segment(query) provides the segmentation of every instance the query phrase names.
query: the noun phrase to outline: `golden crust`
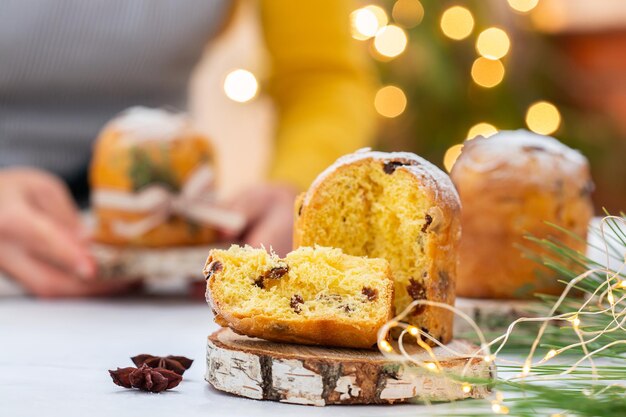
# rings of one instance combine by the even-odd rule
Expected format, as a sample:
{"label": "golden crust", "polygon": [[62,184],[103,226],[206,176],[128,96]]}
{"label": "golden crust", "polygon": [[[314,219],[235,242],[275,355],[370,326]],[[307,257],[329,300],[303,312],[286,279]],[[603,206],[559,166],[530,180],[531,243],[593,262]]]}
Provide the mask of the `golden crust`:
{"label": "golden crust", "polygon": [[[384,170],[388,163],[401,163],[392,174],[406,177],[415,189],[422,190],[427,197],[428,214],[432,220],[425,233],[423,250],[426,263],[422,271],[425,277],[423,281],[425,295],[425,299],[454,305],[457,268],[457,250],[461,232],[460,221],[460,204],[456,193],[448,177],[429,163],[413,154],[366,152],[363,157],[352,158],[349,156],[345,162],[338,161],[328,172],[323,173],[307,192],[299,196],[295,204],[294,247],[317,244],[340,247],[347,253],[355,255],[365,255],[386,258],[385,253],[352,253],[350,249],[342,246],[321,235],[316,223],[319,210],[328,203],[330,198],[339,198],[342,190],[326,190],[325,183],[334,176],[351,175],[355,167],[367,165],[373,170]],[[436,307],[423,306],[413,310],[418,314],[408,315],[407,321],[427,332],[432,336],[445,344],[452,340],[454,314],[448,310]],[[396,313],[400,313],[413,299],[408,295],[406,282],[395,282],[395,303]],[[392,262],[392,274],[397,281],[401,275],[406,275],[405,271],[394,270]],[[412,253],[413,248],[403,248],[406,254]],[[361,178],[353,178],[355,182],[361,181]]]}
{"label": "golden crust", "polygon": [[[462,217],[463,235],[461,240],[459,278],[457,282],[458,296],[479,298],[532,298],[535,292],[558,295],[562,292],[563,286],[555,274],[532,260],[524,257],[520,247],[531,247],[524,235],[529,234],[542,238],[552,236],[571,248],[584,253],[586,248],[585,240],[588,224],[594,212],[589,194],[593,188],[588,165],[583,157],[551,138],[541,137],[521,132],[504,132],[488,139],[482,138],[468,142],[450,174],[459,192],[463,206]],[[493,149],[494,140],[506,143],[512,148],[500,159]],[[580,236],[580,240],[559,231],[545,222],[556,224]],[[540,247],[532,245],[533,252],[544,253]]]}
{"label": "golden crust", "polygon": [[208,276],[206,298],[214,314],[214,321],[221,326],[230,328],[240,334],[272,341],[312,345],[332,346],[358,348],[371,348],[376,346],[378,329],[393,317],[393,281],[389,267],[387,266],[383,284],[386,289],[378,294],[387,294],[386,298],[380,300],[386,313],[380,314],[378,320],[362,321],[347,320],[339,314],[322,318],[308,317],[284,317],[268,314],[257,314],[250,316],[239,314],[229,310],[228,306],[223,300],[224,294],[218,280],[219,274],[228,272],[222,271],[208,272],[212,263],[216,261],[221,262],[218,251],[212,251],[208,259],[204,271]]}

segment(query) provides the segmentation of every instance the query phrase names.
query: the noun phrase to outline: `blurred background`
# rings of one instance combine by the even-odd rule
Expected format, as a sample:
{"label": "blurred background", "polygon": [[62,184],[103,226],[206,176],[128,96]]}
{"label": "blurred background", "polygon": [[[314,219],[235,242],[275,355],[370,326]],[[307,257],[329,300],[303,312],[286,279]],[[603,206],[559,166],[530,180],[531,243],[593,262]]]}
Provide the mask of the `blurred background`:
{"label": "blurred background", "polygon": [[[356,1],[348,22],[356,45],[366,50],[380,77],[380,84],[372,103],[379,117],[380,124],[377,147],[382,150],[406,150],[415,152],[449,170],[460,150],[462,142],[477,135],[490,135],[499,130],[525,128],[538,133],[555,136],[568,145],[582,151],[590,160],[596,187],[594,199],[598,211],[604,207],[615,213],[626,208],[626,8],[626,2],[618,0],[488,0],[448,1],[432,0]],[[255,181],[266,168],[274,125],[274,113],[271,102],[264,94],[267,61],[254,2],[242,2],[229,26],[211,47],[197,69],[191,85],[192,110],[205,131],[214,138],[226,162],[221,167],[226,179],[223,189],[228,195]],[[244,142],[251,134],[257,140]],[[243,142],[246,152],[241,152]]]}

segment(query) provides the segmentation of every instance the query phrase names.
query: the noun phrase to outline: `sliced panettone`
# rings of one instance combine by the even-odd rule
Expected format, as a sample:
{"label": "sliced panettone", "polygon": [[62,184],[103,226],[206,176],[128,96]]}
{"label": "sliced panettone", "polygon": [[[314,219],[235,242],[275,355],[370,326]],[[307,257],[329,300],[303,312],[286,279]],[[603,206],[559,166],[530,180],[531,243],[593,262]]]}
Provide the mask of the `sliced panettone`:
{"label": "sliced panettone", "polygon": [[[414,154],[402,152],[394,153],[372,152],[364,150],[343,157],[318,176],[307,192],[298,199],[295,206],[294,247],[318,245],[336,247],[351,255],[382,258],[389,261],[395,283],[395,309],[398,314],[415,300],[426,300],[454,304],[457,261],[457,248],[460,237],[460,205],[457,193],[449,177],[434,165]],[[442,308],[422,304],[413,309],[406,320],[445,344],[452,339],[453,313]]]}
{"label": "sliced panettone", "polygon": [[382,259],[373,259],[346,255],[339,249],[320,247],[303,247],[290,253],[283,259],[262,249],[232,245],[228,250],[211,250],[204,271],[207,278],[207,299],[215,313],[215,320],[218,324],[229,327],[239,333],[268,340],[317,345],[368,348],[376,344],[378,329],[393,316],[393,283],[388,262]]}

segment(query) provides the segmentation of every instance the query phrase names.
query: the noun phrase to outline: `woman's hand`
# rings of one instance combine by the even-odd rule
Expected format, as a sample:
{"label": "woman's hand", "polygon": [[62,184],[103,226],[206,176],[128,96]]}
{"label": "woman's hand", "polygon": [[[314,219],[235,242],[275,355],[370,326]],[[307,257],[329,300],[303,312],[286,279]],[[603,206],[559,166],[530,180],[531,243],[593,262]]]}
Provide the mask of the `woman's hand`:
{"label": "woman's hand", "polygon": [[241,236],[232,236],[225,232],[227,238],[239,238],[241,242],[256,247],[263,245],[267,248],[271,247],[280,257],[285,255],[292,249],[293,212],[294,200],[297,194],[296,190],[290,186],[277,184],[260,184],[240,194],[226,206],[231,209],[244,215],[247,221],[247,225],[244,232]]}
{"label": "woman's hand", "polygon": [[89,252],[86,233],[81,224],[78,212],[64,184],[52,175],[33,169],[0,169],[0,269],[17,281],[28,291],[35,295],[44,297],[81,296],[106,295],[123,289],[127,284],[117,284],[93,282],[96,272],[96,266]]}

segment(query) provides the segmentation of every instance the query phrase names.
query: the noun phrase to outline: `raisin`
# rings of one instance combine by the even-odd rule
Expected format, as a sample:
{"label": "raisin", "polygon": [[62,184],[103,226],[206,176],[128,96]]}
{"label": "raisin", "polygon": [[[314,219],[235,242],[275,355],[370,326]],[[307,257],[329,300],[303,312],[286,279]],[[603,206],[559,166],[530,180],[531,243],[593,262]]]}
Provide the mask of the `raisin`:
{"label": "raisin", "polygon": [[432,216],[428,215],[430,214],[425,214],[425,222],[421,229],[421,232],[424,233],[426,232],[428,228],[431,224],[433,220]]}
{"label": "raisin", "polygon": [[212,261],[214,262],[211,262],[206,270],[206,279],[209,279],[214,273],[219,272],[223,270],[223,266],[221,262],[217,261]]}
{"label": "raisin", "polygon": [[339,306],[339,308],[343,309],[346,314],[351,312],[352,310],[352,308],[348,305],[347,304],[345,305]]}
{"label": "raisin", "polygon": [[271,279],[278,279],[282,278],[285,274],[287,274],[289,270],[289,266],[285,265],[287,266],[281,266],[272,268],[264,274],[264,278]]}
{"label": "raisin", "polygon": [[[412,278],[409,279],[409,284],[407,287],[407,291],[410,297],[414,300],[421,300],[426,299],[426,291],[424,287],[421,283],[416,281]],[[415,315],[421,314],[425,310],[426,306],[422,304],[415,306],[412,314]]]}
{"label": "raisin", "polygon": [[254,285],[255,285],[260,288],[263,289],[265,288],[264,281],[264,276],[259,276],[258,278],[254,280]]}
{"label": "raisin", "polygon": [[390,161],[384,164],[383,166],[383,170],[386,174],[390,175],[394,173],[397,168],[397,167],[402,166],[412,165],[416,165],[420,164],[416,161],[410,160],[403,160],[405,161],[397,160],[393,160],[395,161]]}
{"label": "raisin", "polygon": [[420,282],[416,281],[412,278],[409,279],[409,284],[407,287],[407,291],[410,297],[414,300],[421,300],[426,298],[426,292],[424,286]]}
{"label": "raisin", "polygon": [[291,298],[290,302],[290,306],[294,311],[296,314],[300,314],[301,310],[300,305],[298,304],[303,304],[304,302],[303,298],[299,295],[298,294],[294,294]]}
{"label": "raisin", "polygon": [[368,301],[375,301],[378,295],[378,290],[370,288],[371,287],[363,287],[361,293],[365,296],[367,297]]}
{"label": "raisin", "polygon": [[299,207],[298,212],[298,216],[301,216],[303,207],[303,205],[302,203]]}

